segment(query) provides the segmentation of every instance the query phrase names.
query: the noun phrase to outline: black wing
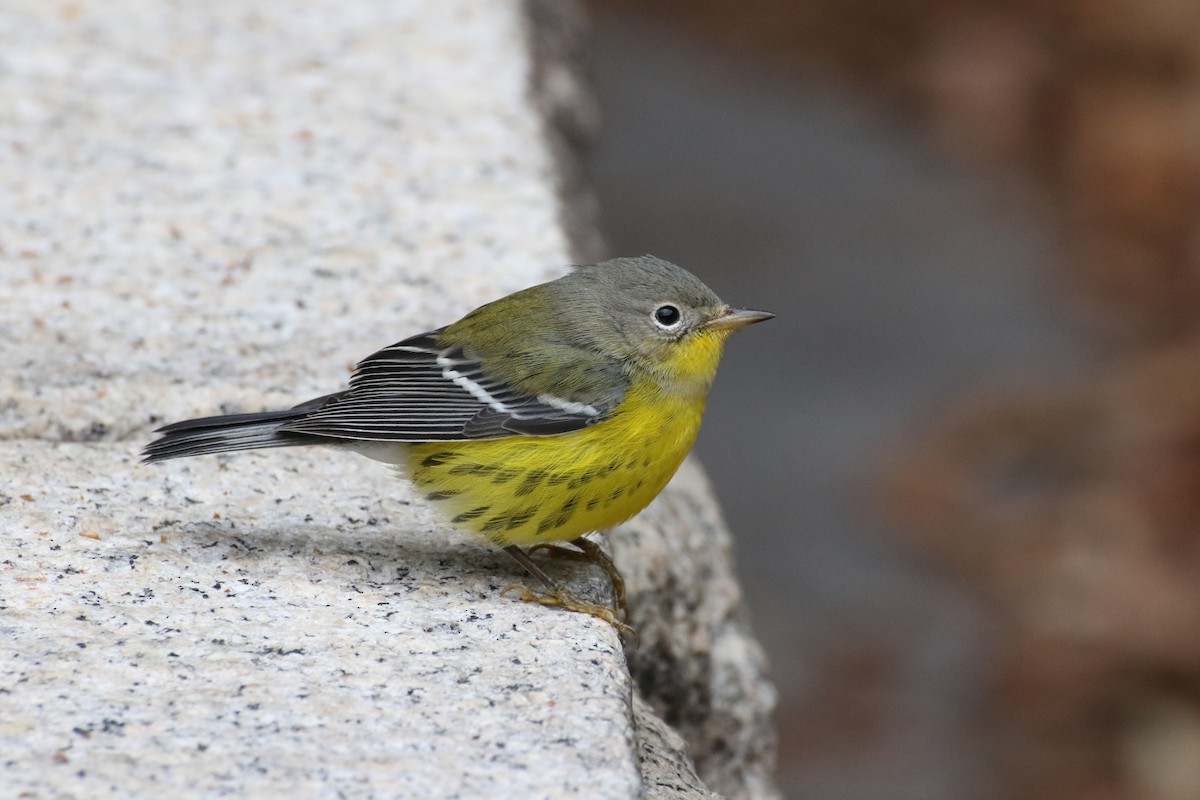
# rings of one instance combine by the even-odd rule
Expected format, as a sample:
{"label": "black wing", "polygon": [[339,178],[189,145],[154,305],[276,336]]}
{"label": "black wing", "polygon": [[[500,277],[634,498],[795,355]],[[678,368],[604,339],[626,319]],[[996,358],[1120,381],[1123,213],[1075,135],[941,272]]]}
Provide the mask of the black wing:
{"label": "black wing", "polygon": [[283,431],[339,438],[384,441],[428,441],[501,438],[516,435],[551,435],[577,430],[605,419],[624,393],[625,383],[619,367],[612,366],[620,391],[606,395],[608,401],[585,403],[546,394],[531,396],[487,374],[480,361],[466,357],[461,348],[437,345],[438,330],[406,339],[372,354],[357,365],[347,391],[329,397],[320,408],[279,428]]}

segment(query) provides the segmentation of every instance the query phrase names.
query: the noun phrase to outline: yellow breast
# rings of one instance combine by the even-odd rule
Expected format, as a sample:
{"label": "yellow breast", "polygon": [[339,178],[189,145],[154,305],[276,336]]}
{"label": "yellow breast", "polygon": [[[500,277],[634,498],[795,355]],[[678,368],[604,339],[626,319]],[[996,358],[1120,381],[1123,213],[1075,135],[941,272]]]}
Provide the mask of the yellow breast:
{"label": "yellow breast", "polygon": [[441,506],[452,524],[480,533],[499,546],[565,541],[616,525],[637,514],[661,492],[686,456],[698,432],[707,392],[667,393],[650,378],[634,382],[624,402],[605,421],[578,431],[550,437],[518,437],[481,441],[423,443],[411,447],[407,459],[409,476],[427,498]]}

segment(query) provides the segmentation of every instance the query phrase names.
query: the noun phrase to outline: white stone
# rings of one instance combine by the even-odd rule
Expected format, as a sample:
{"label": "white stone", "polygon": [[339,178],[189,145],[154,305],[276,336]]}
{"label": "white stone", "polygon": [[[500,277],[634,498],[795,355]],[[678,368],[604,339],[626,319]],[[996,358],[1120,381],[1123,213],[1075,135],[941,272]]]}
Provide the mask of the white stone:
{"label": "white stone", "polygon": [[596,797],[636,797],[640,786],[630,718],[630,681],[616,631],[597,619],[498,597],[503,586],[524,576],[507,557],[437,524],[381,465],[347,454],[314,449],[139,466],[135,446],[125,444],[24,442],[0,450],[5,481],[0,650],[0,749],[5,795],[127,797],[185,788],[191,793],[256,797],[284,795],[557,797],[574,787]]}
{"label": "white stone", "polygon": [[354,360],[408,335],[443,324],[482,302],[558,274],[570,260],[559,224],[552,162],[530,101],[521,3],[511,2],[312,2],[267,8],[234,0],[170,3],[122,0],[96,5],[16,0],[0,5],[0,367],[6,386],[0,418],[0,794],[46,797],[217,796],[557,797],[586,788],[588,796],[626,798],[641,792],[630,712],[630,682],[617,634],[600,620],[499,597],[501,587],[524,576],[505,557],[439,525],[387,468],[352,455],[319,450],[255,453],[146,466],[135,460],[153,422],[291,404],[341,387]]}
{"label": "white stone", "polygon": [[[563,65],[530,62],[536,48],[551,53],[564,42],[526,42],[525,3],[509,0],[318,0],[297,4],[252,4],[231,0],[113,0],[100,4],[13,0],[0,4],[0,510],[0,797],[564,797],[709,797],[700,777],[734,797],[770,798],[770,689],[744,622],[724,529],[699,469],[687,464],[663,500],[614,537],[645,643],[632,662],[642,676],[680,676],[633,705],[633,681],[616,632],[598,619],[501,597],[503,586],[525,578],[508,557],[439,523],[387,467],[352,454],[313,448],[233,454],[143,466],[136,459],[155,424],[208,414],[284,407],[342,387],[356,359],[516,289],[556,276],[572,261],[560,193],[562,138],[544,119],[564,117],[565,97],[530,90]],[[697,705],[682,717],[700,770],[650,708],[671,718],[678,703]],[[595,570],[553,565],[576,588],[604,590]],[[536,12],[551,28],[567,6],[541,4]]]}

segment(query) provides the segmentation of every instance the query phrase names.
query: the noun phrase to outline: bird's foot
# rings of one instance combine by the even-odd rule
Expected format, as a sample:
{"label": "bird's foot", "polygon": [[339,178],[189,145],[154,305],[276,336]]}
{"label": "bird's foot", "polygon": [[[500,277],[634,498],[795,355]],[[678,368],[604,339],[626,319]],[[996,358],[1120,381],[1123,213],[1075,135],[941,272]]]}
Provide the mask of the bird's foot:
{"label": "bird's foot", "polygon": [[612,559],[597,543],[585,537],[580,537],[570,542],[579,550],[572,549],[556,544],[537,544],[527,551],[530,555],[538,551],[546,551],[557,557],[594,564],[600,568],[609,576],[613,589],[617,608],[623,618],[629,619],[628,611],[625,580]]}
{"label": "bird's foot", "polygon": [[522,584],[513,583],[506,586],[500,591],[503,596],[511,591],[519,592],[519,600],[527,602],[534,602],[541,605],[561,607],[570,611],[588,614],[608,622],[622,635],[630,635],[637,642],[637,632],[630,626],[622,622],[613,608],[607,605],[592,603],[581,599],[559,586],[554,586],[545,592],[534,591]]}

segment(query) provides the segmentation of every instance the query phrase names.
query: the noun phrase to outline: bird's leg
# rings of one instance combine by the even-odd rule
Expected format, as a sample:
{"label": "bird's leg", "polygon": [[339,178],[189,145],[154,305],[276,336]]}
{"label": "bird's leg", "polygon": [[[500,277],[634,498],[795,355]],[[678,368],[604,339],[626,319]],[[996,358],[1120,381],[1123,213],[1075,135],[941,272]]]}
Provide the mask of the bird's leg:
{"label": "bird's leg", "polygon": [[557,557],[594,564],[603,570],[610,579],[616,600],[617,607],[623,617],[628,619],[626,588],[625,580],[612,559],[597,543],[582,536],[570,541],[579,550],[574,550],[555,544],[538,544],[528,550],[529,555],[542,550],[551,553]]}
{"label": "bird's leg", "polygon": [[[549,591],[545,593],[536,592],[521,584],[510,584],[502,589],[501,594],[516,591],[520,592],[519,599],[544,605],[561,607],[571,611],[585,613],[603,620],[614,626],[622,634],[630,634],[636,638],[636,633],[632,627],[620,621],[613,608],[606,605],[592,603],[582,600],[561,586],[543,570],[523,551],[513,544],[503,549],[533,576],[543,583]],[[582,559],[583,553],[574,553],[574,557]]]}

